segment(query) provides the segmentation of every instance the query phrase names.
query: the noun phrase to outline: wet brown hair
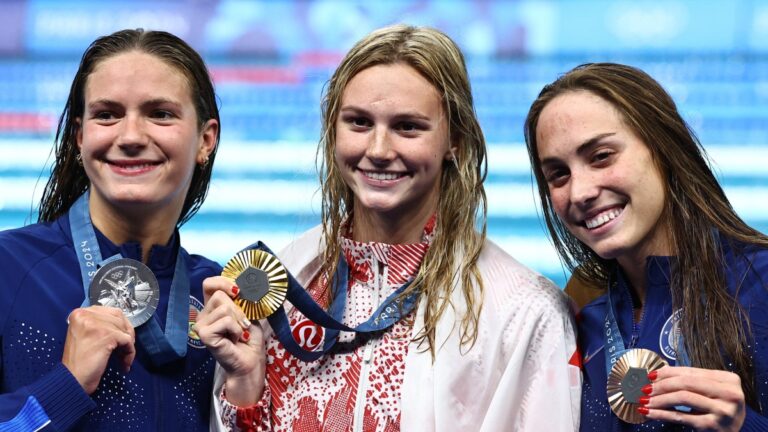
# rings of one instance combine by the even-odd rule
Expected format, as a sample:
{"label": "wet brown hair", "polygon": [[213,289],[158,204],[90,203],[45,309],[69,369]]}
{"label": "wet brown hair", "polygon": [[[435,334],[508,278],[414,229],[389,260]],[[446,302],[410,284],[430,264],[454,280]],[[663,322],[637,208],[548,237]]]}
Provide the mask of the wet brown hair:
{"label": "wet brown hair", "polygon": [[736,214],[711,169],[704,150],[694,133],[681,116],[672,98],[657,81],[638,68],[612,63],[594,63],[579,66],[544,87],[530,108],[525,124],[525,139],[537,184],[544,217],[549,232],[562,260],[576,277],[594,286],[607,287],[609,276],[617,267],[615,260],[604,260],[568,231],[554,212],[548,187],[539,160],[536,131],[540,115],[549,102],[566,92],[585,91],[595,94],[611,104],[620,114],[624,122],[648,148],[664,181],[666,201],[662,217],[667,227],[667,236],[677,258],[672,271],[671,287],[673,310],[682,309],[681,331],[684,337],[685,348],[694,366],[709,369],[732,370],[740,376],[747,403],[759,411],[753,367],[747,348],[751,339],[750,329],[742,324],[748,319],[736,299],[728,293],[723,267],[721,234],[728,240],[768,247],[768,238],[748,225]]}

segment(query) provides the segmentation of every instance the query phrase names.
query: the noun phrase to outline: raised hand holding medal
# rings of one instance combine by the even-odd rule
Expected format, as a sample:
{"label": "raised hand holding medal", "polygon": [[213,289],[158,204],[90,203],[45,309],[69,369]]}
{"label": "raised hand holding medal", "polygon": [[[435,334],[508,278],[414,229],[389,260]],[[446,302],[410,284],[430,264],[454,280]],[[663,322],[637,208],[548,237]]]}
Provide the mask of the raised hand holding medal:
{"label": "raised hand holding medal", "polygon": [[609,282],[608,293],[608,300],[604,328],[604,332],[606,352],[606,363],[607,383],[606,390],[608,402],[614,414],[627,423],[638,424],[646,422],[647,418],[637,410],[641,407],[640,398],[646,395],[642,392],[643,387],[651,383],[648,374],[668,365],[656,352],[645,349],[627,347],[624,342],[615,317],[612,296],[613,286]]}
{"label": "raised hand holding medal", "polygon": [[82,306],[97,305],[119,308],[136,330],[136,338],[146,351],[154,364],[161,365],[183,358],[186,354],[187,346],[189,279],[186,264],[185,252],[179,247],[173,279],[171,283],[165,330],[161,328],[157,320],[152,318],[159,300],[159,284],[149,268],[139,261],[123,258],[119,254],[103,260],[89,213],[89,193],[85,192],[73,205],[68,214],[77,257],[80,267],[85,296]]}
{"label": "raised hand holding medal", "polygon": [[[246,250],[239,253],[228,262],[220,276],[210,277],[203,281],[205,305],[192,329],[214,357],[226,374],[225,386],[228,400],[238,405],[249,405],[260,399],[264,385],[266,362],[266,353],[264,345],[264,336],[259,320],[267,305],[274,304],[274,296],[281,296],[280,305],[284,299],[287,286],[287,280],[284,268],[271,256],[252,253],[257,251]],[[270,280],[274,282],[275,291],[270,292]]]}

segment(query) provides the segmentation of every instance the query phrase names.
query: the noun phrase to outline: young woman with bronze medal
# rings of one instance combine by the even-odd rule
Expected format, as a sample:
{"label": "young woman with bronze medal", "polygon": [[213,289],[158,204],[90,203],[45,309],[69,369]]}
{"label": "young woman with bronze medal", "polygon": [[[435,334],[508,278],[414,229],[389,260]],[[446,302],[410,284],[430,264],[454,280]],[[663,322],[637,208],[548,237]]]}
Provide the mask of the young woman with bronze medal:
{"label": "young woman with bronze medal", "polygon": [[707,162],[703,149],[663,87],[640,69],[618,64],[604,63],[579,66],[545,87],[531,106],[525,125],[526,140],[548,230],[562,258],[580,284],[604,294],[583,307],[577,317],[583,376],[581,431],[688,430],[727,431],[768,431],[768,418],[764,416],[768,401],[768,290],[768,238],[742,221],[735,213]]}

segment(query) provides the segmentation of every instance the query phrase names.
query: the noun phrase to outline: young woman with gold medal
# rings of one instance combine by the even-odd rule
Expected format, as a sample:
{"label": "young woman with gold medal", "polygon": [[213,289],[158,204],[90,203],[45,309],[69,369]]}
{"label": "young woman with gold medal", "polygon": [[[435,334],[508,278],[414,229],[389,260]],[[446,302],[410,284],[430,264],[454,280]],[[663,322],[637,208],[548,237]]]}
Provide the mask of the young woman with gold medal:
{"label": "young woman with gold medal", "polygon": [[[569,305],[564,295],[546,279],[521,265],[485,237],[485,141],[475,114],[464,58],[454,42],[437,30],[399,25],[376,30],[359,41],[344,58],[328,84],[323,107],[323,132],[320,149],[323,207],[322,224],[299,238],[278,255],[296,281],[288,281],[288,302],[259,327],[250,323],[234,303],[246,289],[224,277],[205,282],[213,294],[195,328],[221,365],[223,385],[214,428],[251,430],[420,431],[572,430],[578,426],[579,373],[569,362],[576,350]],[[247,289],[252,300],[262,293],[268,277],[252,272]],[[275,291],[280,291],[284,279],[274,278]]]}

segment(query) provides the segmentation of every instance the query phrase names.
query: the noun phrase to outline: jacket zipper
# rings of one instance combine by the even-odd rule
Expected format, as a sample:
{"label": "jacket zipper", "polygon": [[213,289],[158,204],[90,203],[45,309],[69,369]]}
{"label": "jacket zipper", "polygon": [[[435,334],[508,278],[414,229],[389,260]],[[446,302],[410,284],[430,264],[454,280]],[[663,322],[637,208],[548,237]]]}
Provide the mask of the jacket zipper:
{"label": "jacket zipper", "polygon": [[[366,343],[363,349],[363,355],[359,378],[356,398],[355,402],[353,428],[353,432],[363,432],[364,416],[366,404],[366,397],[368,386],[371,363],[373,352],[377,338],[370,338]],[[387,267],[382,264],[374,257],[374,263],[377,270],[375,274],[375,288],[372,294],[372,301],[374,310],[378,308],[380,300],[380,293],[387,271]]]}
{"label": "jacket zipper", "polygon": [[643,321],[646,310],[643,306],[639,319],[635,322],[634,315],[634,309],[632,314],[633,318],[633,328],[631,340],[630,344],[628,348],[635,348],[636,345],[639,339],[640,328]]}

